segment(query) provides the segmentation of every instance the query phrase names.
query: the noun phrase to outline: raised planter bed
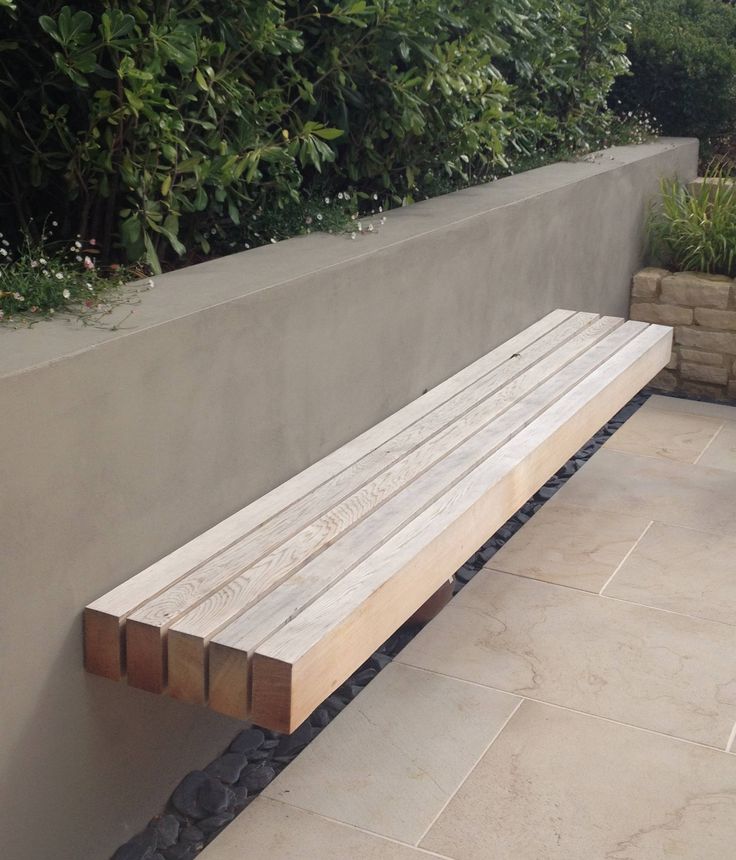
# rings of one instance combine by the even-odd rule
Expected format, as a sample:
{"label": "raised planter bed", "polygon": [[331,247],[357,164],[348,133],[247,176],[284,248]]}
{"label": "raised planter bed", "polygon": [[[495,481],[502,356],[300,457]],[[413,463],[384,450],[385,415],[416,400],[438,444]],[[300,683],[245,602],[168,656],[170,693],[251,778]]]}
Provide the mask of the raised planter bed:
{"label": "raised planter bed", "polygon": [[632,283],[630,317],[636,320],[666,324],[675,327],[675,343],[670,364],[652,381],[652,387],[669,392],[679,392],[729,402],[736,401],[736,281],[728,277],[694,272],[672,272],[665,269],[649,267],[635,274]]}

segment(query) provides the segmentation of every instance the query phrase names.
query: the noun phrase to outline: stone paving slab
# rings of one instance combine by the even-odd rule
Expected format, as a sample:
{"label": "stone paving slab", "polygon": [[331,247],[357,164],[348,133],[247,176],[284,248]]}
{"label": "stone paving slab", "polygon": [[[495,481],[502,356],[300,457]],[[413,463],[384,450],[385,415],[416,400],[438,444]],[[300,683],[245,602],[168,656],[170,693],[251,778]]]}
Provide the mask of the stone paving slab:
{"label": "stone paving slab", "polygon": [[602,597],[487,569],[478,574],[444,611],[396,657],[405,664],[498,689],[724,749],[736,719],[736,627]]}
{"label": "stone paving slab", "polygon": [[394,663],[386,668],[324,732],[264,791],[264,795],[404,842],[415,844],[452,796],[521,700],[508,694]]}
{"label": "stone paving slab", "polygon": [[388,840],[279,802],[259,797],[236,822],[230,825],[201,856],[209,860],[287,860],[376,860],[423,860],[436,855]]}
{"label": "stone paving slab", "polygon": [[380,858],[406,860],[432,857],[450,860],[654,860],[671,856],[690,860],[721,860],[732,855],[736,816],[736,508],[736,408],[655,396],[510,540],[440,614],[202,854],[203,860]]}
{"label": "stone paving slab", "polygon": [[608,596],[679,613],[736,625],[736,538],[671,526],[661,523],[654,523],[634,548],[604,589],[604,593]]}
{"label": "stone paving slab", "polygon": [[538,703],[525,702],[422,841],[421,846],[460,860],[544,860],[656,860],[673,857],[688,860],[725,860],[733,855],[736,814],[736,758],[709,749]]}
{"label": "stone paving slab", "polygon": [[496,570],[596,593],[600,592],[650,526],[651,520],[645,516],[634,517],[623,514],[593,511],[560,501],[559,494],[551,500],[493,556],[492,565]]}

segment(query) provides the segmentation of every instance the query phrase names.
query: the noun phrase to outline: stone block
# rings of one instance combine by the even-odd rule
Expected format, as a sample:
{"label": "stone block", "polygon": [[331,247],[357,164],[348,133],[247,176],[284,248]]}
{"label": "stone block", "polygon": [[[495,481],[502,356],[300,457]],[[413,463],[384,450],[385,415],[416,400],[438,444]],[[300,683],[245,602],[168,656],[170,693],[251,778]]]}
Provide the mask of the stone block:
{"label": "stone block", "polygon": [[721,310],[717,310],[706,308],[696,308],[694,314],[696,323],[709,328],[721,330],[736,331],[736,311]]}
{"label": "stone block", "polygon": [[680,346],[700,349],[710,352],[718,352],[736,355],[736,333],[716,332],[703,329],[678,326],[675,332],[675,341]]}
{"label": "stone block", "polygon": [[631,304],[630,315],[631,319],[652,323],[656,323],[668,325],[691,325],[693,321],[693,309],[681,307],[674,305],[670,305],[641,302],[635,302]]}
{"label": "stone block", "polygon": [[722,401],[725,396],[724,392],[725,390],[723,386],[717,386],[683,379],[677,391],[696,397],[703,397],[718,401]]}
{"label": "stone block", "polygon": [[678,382],[676,374],[667,370],[662,370],[651,381],[650,386],[656,389],[667,391],[672,391],[678,388],[677,382]]}
{"label": "stone block", "polygon": [[697,307],[724,309],[728,306],[730,291],[733,282],[729,277],[692,272],[678,272],[663,277],[661,283],[661,300],[666,303]]}
{"label": "stone block", "polygon": [[682,362],[679,369],[681,377],[684,379],[718,385],[725,385],[728,379],[728,370],[724,367],[717,367],[705,365]]}
{"label": "stone block", "polygon": [[670,270],[652,267],[647,267],[634,275],[632,285],[632,296],[639,298],[655,298],[658,294],[662,277],[670,274]]}
{"label": "stone block", "polygon": [[681,348],[680,355],[683,361],[720,367],[724,367],[724,356],[719,353],[706,352],[701,350]]}

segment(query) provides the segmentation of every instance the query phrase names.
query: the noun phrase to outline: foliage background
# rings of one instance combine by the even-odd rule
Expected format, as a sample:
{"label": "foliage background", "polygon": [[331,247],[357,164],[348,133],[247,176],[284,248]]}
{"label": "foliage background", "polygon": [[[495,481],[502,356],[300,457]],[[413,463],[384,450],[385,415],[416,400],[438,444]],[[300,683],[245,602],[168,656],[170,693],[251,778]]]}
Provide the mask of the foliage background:
{"label": "foliage background", "polygon": [[620,100],[624,110],[645,111],[654,116],[664,133],[670,135],[699,137],[706,157],[723,141],[736,135],[736,7],[721,0],[638,0],[639,14],[627,44],[632,74],[617,80],[612,93],[615,105]]}
{"label": "foliage background", "polygon": [[98,238],[99,259],[147,257],[153,266],[263,240],[277,213],[285,223],[303,219],[305,203],[349,191],[350,200],[379,200],[385,207],[484,180],[542,159],[602,142],[611,129],[605,101],[615,77],[626,70],[625,45],[633,12],[629,0],[317,0],[128,0],[67,5],[53,0],[0,1],[0,149],[4,178],[0,191],[0,230],[8,234],[32,233],[51,209],[64,237]]}

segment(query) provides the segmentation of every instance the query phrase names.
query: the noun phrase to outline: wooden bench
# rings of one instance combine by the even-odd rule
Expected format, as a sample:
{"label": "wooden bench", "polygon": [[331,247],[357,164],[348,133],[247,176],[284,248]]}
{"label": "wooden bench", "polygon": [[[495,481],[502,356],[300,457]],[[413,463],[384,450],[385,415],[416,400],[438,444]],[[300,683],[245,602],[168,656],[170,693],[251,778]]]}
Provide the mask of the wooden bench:
{"label": "wooden bench", "polygon": [[558,309],[374,427],[89,605],[85,611],[85,666],[91,672],[156,693],[164,693],[284,732],[292,731],[451,576],[580,446],[670,360],[672,332],[670,328]]}

